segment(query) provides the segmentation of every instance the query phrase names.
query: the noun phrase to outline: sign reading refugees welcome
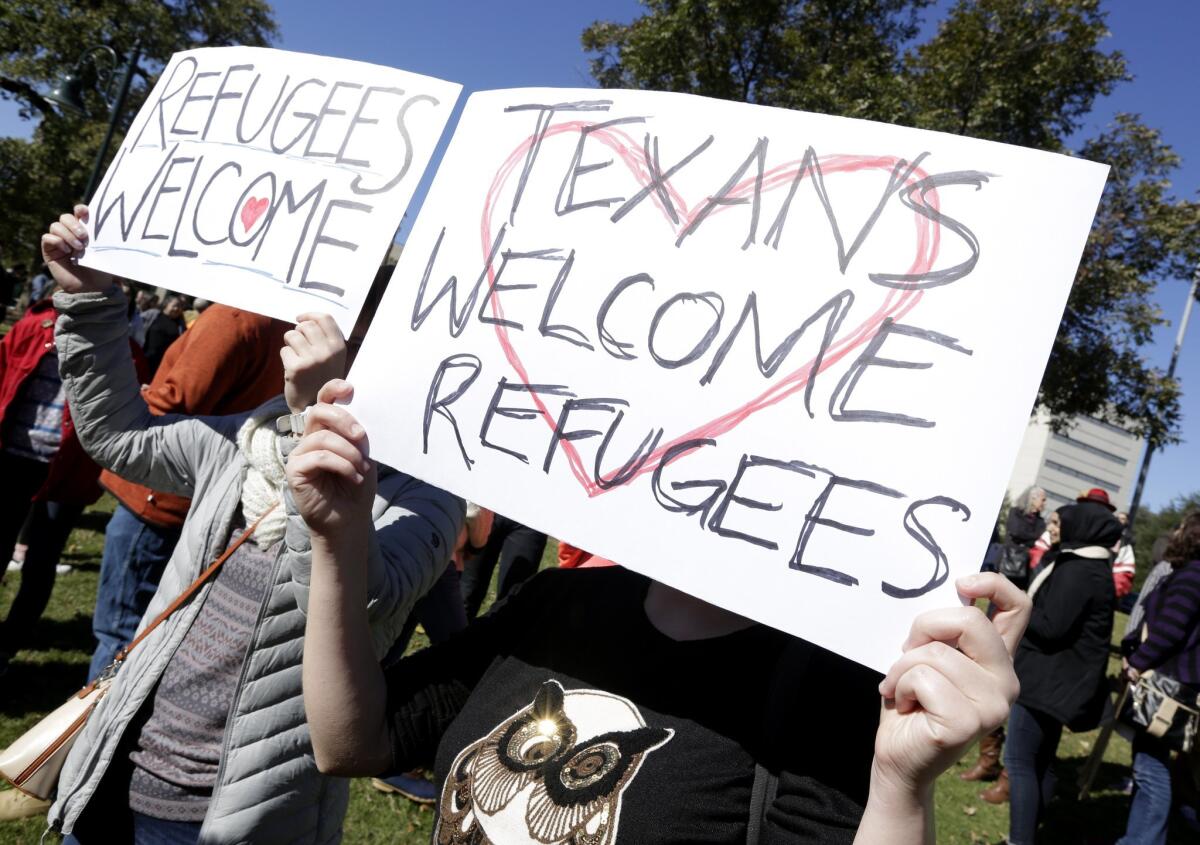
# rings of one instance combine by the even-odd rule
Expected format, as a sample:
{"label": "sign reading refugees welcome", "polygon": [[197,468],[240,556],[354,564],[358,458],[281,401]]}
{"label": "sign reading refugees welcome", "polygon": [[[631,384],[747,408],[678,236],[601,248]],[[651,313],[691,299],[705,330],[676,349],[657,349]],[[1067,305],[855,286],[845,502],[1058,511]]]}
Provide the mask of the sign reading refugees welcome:
{"label": "sign reading refugees welcome", "polygon": [[915,614],[958,602],[953,579],[978,570],[1104,182],[1106,167],[1069,157],[907,128],[665,93],[538,89],[485,92],[471,97],[351,376],[356,389],[352,410],[366,426],[376,458],[569,542],[719,605],[819,643],[882,671],[895,659]]}
{"label": "sign reading refugees welcome", "polygon": [[348,335],[378,267],[436,145],[462,86],[377,65],[261,48],[233,47],[191,50],[174,55],[131,126],[91,204],[90,241],[84,265],[291,321],[305,310],[329,311]]}

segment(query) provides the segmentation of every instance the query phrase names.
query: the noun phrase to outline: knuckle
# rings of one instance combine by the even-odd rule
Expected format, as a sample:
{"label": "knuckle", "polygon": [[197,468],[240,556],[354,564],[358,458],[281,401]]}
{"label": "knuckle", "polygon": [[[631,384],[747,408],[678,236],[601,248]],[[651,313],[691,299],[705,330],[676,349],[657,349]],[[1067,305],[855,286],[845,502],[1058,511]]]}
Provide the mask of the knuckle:
{"label": "knuckle", "polygon": [[941,641],[934,641],[928,645],[928,654],[930,659],[936,661],[944,661],[950,659],[951,654],[954,650],[947,644]]}

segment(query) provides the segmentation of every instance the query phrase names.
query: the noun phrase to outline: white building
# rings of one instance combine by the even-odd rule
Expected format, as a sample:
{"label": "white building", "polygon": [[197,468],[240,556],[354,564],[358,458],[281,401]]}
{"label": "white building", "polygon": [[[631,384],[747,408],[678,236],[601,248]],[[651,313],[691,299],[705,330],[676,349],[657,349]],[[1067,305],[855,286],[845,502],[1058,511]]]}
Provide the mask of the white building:
{"label": "white building", "polygon": [[1097,486],[1106,490],[1113,505],[1119,510],[1127,509],[1131,500],[1144,444],[1142,439],[1113,424],[1091,417],[1077,416],[1071,429],[1060,434],[1051,431],[1048,414],[1040,411],[1029,423],[1008,484],[1008,497],[1013,501],[1027,488],[1035,485],[1044,489],[1048,497],[1047,512],[1074,501],[1081,492]]}

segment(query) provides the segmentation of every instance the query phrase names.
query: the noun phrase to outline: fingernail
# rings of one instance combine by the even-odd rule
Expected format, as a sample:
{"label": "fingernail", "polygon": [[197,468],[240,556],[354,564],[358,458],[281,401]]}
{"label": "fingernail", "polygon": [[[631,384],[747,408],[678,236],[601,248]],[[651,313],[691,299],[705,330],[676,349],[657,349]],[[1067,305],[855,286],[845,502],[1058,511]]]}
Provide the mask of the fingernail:
{"label": "fingernail", "polygon": [[81,226],[77,226],[79,227],[75,227],[74,232],[77,236],[81,238],[86,237],[86,230]]}
{"label": "fingernail", "polygon": [[75,239],[71,240],[72,247],[76,250],[83,250],[83,243]]}
{"label": "fingernail", "polygon": [[963,587],[971,587],[977,584],[979,577],[978,575],[970,575],[961,577],[956,580],[956,585]]}
{"label": "fingernail", "polygon": [[364,432],[362,426],[356,423],[352,426],[351,431],[352,436],[356,437],[360,437]]}

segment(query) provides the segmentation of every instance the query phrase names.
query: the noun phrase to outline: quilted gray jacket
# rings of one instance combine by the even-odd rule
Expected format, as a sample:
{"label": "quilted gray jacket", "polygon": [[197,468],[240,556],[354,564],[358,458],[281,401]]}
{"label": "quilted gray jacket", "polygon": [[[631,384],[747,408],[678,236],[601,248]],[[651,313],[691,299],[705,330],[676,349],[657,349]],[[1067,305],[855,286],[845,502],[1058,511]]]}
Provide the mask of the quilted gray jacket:
{"label": "quilted gray jacket", "polygon": [[[229,545],[246,466],[234,439],[247,414],[218,417],[152,416],[139,395],[139,385],[129,357],[125,297],[115,288],[106,293],[56,294],[56,341],[61,372],[80,441],[96,462],[135,482],[194,499],[180,538],[142,623],[154,617]],[[289,517],[284,542],[260,610],[226,726],[218,780],[200,835],[200,843],[338,843],[348,799],[348,780],[320,775],[316,768],[302,699],[301,664],[311,562],[308,530],[286,495]],[[382,474],[373,512],[376,532],[371,544],[369,613],[376,652],[381,658],[396,638],[414,601],[430,587],[447,563],[465,513],[461,499],[398,472]],[[150,696],[165,667],[204,604],[207,587],[161,626],[125,661],[110,690],[86,724],[63,769],[49,821],[53,829],[70,833],[117,752],[126,728]],[[254,411],[254,415],[287,413],[281,397]]]}

